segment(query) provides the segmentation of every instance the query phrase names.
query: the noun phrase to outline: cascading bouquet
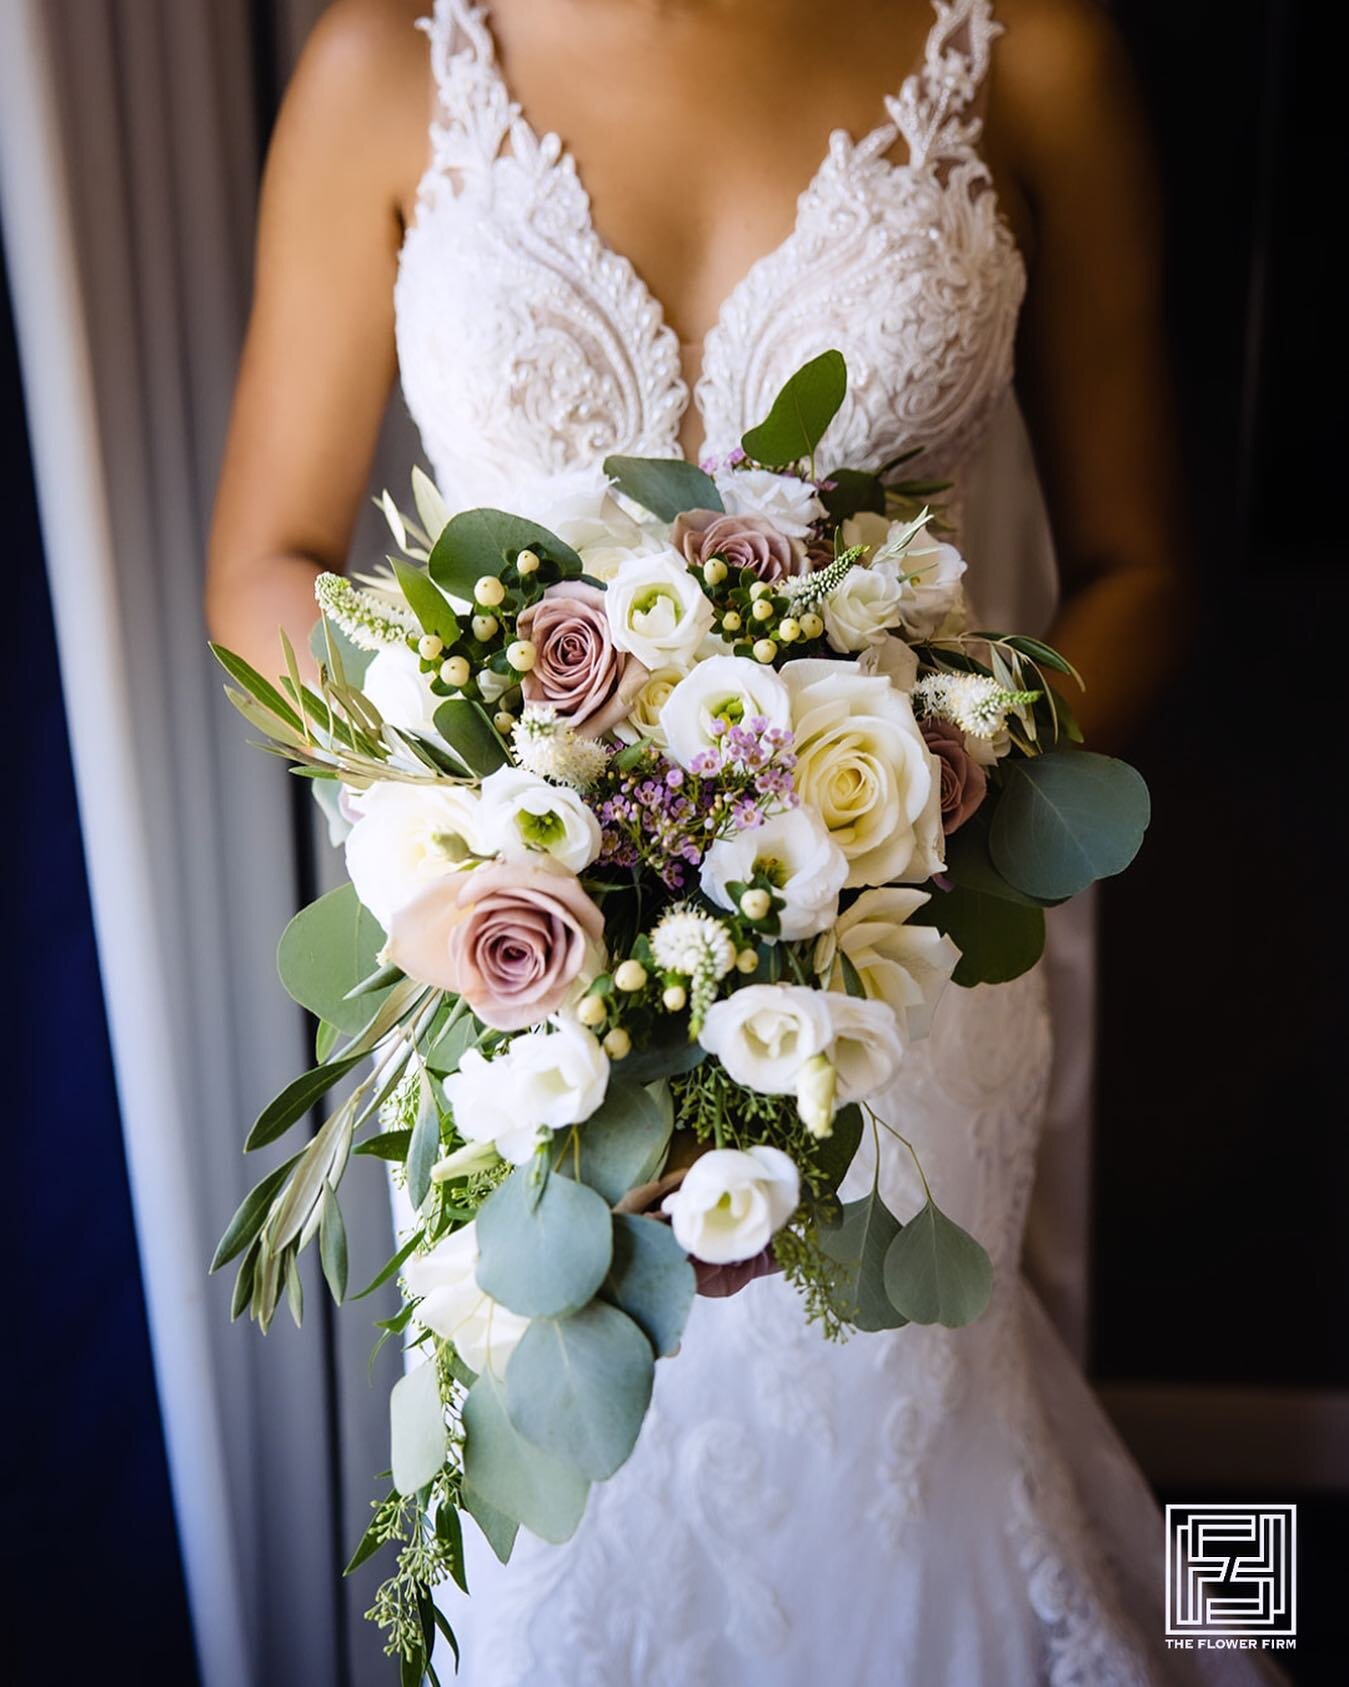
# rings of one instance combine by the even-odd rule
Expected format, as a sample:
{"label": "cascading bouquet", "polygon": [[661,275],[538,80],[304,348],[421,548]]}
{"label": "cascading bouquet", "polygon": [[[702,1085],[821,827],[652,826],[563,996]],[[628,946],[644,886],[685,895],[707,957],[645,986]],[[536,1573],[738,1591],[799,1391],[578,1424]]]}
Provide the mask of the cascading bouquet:
{"label": "cascading bouquet", "polygon": [[304,685],[290,644],[277,685],[222,649],[232,702],[324,797],[352,880],[296,916],[279,944],[282,983],[318,1020],[316,1063],[261,1112],[245,1148],[272,1144],[346,1079],[352,1085],[305,1145],[257,1184],[230,1224],[212,1269],[242,1255],[232,1306],[268,1327],[283,1292],[300,1320],[299,1254],[314,1240],[334,1300],[347,1293],[346,1244],[337,1191],[352,1152],[391,1161],[413,1216],[400,1248],[365,1292],[396,1277],[402,1308],[382,1329],[406,1341],[411,1365],[391,1393],[392,1480],[351,1567],[393,1542],[398,1560],[372,1611],[409,1681],[428,1673],[437,1626],[454,1642],[430,1589],[463,1571],[461,1512],[471,1514],[504,1560],[521,1525],[554,1542],[574,1532],[591,1483],[611,1477],[634,1449],[659,1358],[675,1355],[696,1290],[721,1295],[780,1268],[828,1335],[973,1319],[991,1292],[989,1257],[931,1199],[901,1220],[871,1195],[843,1205],[836,1194],[865,1128],[896,1130],[873,1109],[947,986],[1006,981],[1033,966],[1043,947],[1045,907],[1128,865],[1148,820],[1147,790],[1126,764],[1087,752],[1047,673],[1077,677],[1043,642],[967,626],[960,559],[926,501],[945,489],[815,463],[816,449],[846,392],[843,358],[828,351],[795,375],[731,460],[710,465],[611,457],[587,497],[558,482],[538,521],[486,508],[449,516],[429,479],[414,473],[416,523],[383,500],[401,555],[365,585],[321,577],[317,691]]}

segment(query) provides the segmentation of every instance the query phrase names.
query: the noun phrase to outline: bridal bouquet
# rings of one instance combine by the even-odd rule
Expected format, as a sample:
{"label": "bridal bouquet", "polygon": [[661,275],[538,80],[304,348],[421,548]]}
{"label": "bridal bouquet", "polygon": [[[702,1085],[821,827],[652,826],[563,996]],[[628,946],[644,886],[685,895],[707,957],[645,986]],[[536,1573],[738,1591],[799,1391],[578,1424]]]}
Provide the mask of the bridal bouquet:
{"label": "bridal bouquet", "polygon": [[283,1294],[300,1320],[299,1254],[314,1240],[333,1299],[347,1295],[347,1250],[337,1190],[353,1153],[390,1161],[413,1216],[400,1248],[366,1291],[396,1278],[402,1307],[382,1328],[407,1343],[411,1364],[391,1394],[392,1481],[351,1566],[392,1542],[397,1562],[372,1611],[409,1681],[428,1673],[437,1626],[454,1641],[430,1591],[446,1575],[464,1584],[461,1513],[471,1514],[504,1560],[521,1525],[556,1543],[577,1528],[590,1484],[611,1477],[634,1449],[659,1359],[676,1355],[695,1292],[725,1294],[781,1269],[827,1335],[976,1318],[991,1292],[988,1255],[936,1205],[891,1215],[876,1192],[843,1204],[836,1195],[864,1131],[900,1133],[881,1103],[947,987],[1003,982],[1033,966],[1043,947],[1045,907],[1128,865],[1147,825],[1147,791],[1127,765],[1087,752],[1047,675],[1076,676],[1043,642],[968,626],[961,560],[928,502],[944,489],[814,462],[846,387],[842,357],[830,351],[800,370],[730,460],[706,464],[610,457],[601,476],[520,491],[528,515],[478,508],[450,517],[426,476],[414,475],[416,522],[383,501],[401,556],[366,584],[321,577],[317,689],[304,685],[291,646],[276,685],[222,649],[236,707],[321,795],[345,847],[350,882],[298,914],[280,941],[282,983],[318,1020],[316,1064],[263,1109],[244,1146],[273,1144],[344,1082],[350,1087],[309,1140],[256,1185],[222,1238],[213,1269],[242,1255],[232,1306],[267,1327]]}

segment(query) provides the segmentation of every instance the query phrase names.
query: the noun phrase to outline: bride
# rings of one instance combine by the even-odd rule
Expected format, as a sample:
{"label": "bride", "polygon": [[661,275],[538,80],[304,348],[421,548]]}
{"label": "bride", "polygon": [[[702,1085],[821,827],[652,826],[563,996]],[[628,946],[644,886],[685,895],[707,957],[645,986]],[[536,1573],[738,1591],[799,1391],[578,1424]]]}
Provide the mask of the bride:
{"label": "bride", "polygon": [[[984,621],[1044,627],[1056,588],[1041,473],[1062,574],[1062,603],[1048,635],[1091,679],[1079,710],[1089,741],[1108,749],[1127,735],[1163,676],[1186,615],[1176,564],[1179,524],[1158,296],[1157,214],[1139,118],[1115,38],[1090,0],[972,0],[494,0],[439,0],[418,34],[416,0],[337,0],[316,30],[283,108],[266,174],[255,300],[214,531],[208,604],[216,636],[272,672],[279,623],[304,650],[317,571],[342,566],[395,372],[450,506],[520,505],[520,487],[554,474],[590,479],[606,454],[724,456],[800,363],[830,345],[846,354],[852,389],[820,455],[873,468],[919,446],[911,472],[956,481],[951,505]],[[962,1332],[912,1327],[831,1346],[807,1327],[780,1277],[696,1306],[677,1362],[661,1366],[652,1411],[633,1460],[599,1490],[575,1539],[562,1549],[523,1539],[508,1569],[470,1543],[471,1604],[446,1600],[471,1687],[818,1683],[976,1687],[1257,1677],[1254,1660],[1164,1650],[1160,1520],[1150,1495],[1017,1270],[1051,1061],[1044,978],[1038,969],[1010,986],[950,991],[882,1109],[914,1140],[944,1207],[990,1246],[999,1282],[987,1316]],[[920,1204],[911,1163],[887,1138],[878,1172],[887,1205],[902,1215]],[[876,1170],[868,1147],[849,1176],[860,1192]]]}

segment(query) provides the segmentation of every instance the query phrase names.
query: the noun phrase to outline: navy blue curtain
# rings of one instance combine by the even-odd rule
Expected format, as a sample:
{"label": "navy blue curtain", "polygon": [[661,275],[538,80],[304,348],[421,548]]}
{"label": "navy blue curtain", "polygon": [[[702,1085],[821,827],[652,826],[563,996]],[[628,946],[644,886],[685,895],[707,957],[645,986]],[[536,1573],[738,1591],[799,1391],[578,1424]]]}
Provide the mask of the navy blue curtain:
{"label": "navy blue curtain", "polygon": [[3,1155],[7,1403],[5,1510],[7,1546],[5,1674],[13,1683],[47,1681],[193,1683],[197,1680],[150,1350],[29,454],[8,293],[0,294],[0,497],[6,541],[3,623],[4,823],[5,1064],[8,1095]]}

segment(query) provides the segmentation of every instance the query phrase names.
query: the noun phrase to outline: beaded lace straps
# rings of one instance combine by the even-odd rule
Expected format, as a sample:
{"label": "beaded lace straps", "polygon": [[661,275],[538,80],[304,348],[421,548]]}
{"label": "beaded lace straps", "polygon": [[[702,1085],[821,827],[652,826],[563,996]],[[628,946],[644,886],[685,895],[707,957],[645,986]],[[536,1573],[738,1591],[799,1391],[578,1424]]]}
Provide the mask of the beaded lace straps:
{"label": "beaded lace straps", "polygon": [[431,128],[432,156],[428,178],[440,174],[458,186],[464,172],[492,162],[499,154],[520,112],[509,96],[496,66],[494,42],[483,10],[471,0],[434,0],[434,13],[417,24],[428,35],[436,105]]}
{"label": "beaded lace straps", "polygon": [[992,42],[1003,30],[994,19],[992,0],[934,0],[936,17],[926,41],[923,66],[906,80],[898,94],[885,99],[889,116],[909,148],[909,163],[915,168],[950,166],[973,159],[983,123],[977,110],[978,98],[989,64]]}

